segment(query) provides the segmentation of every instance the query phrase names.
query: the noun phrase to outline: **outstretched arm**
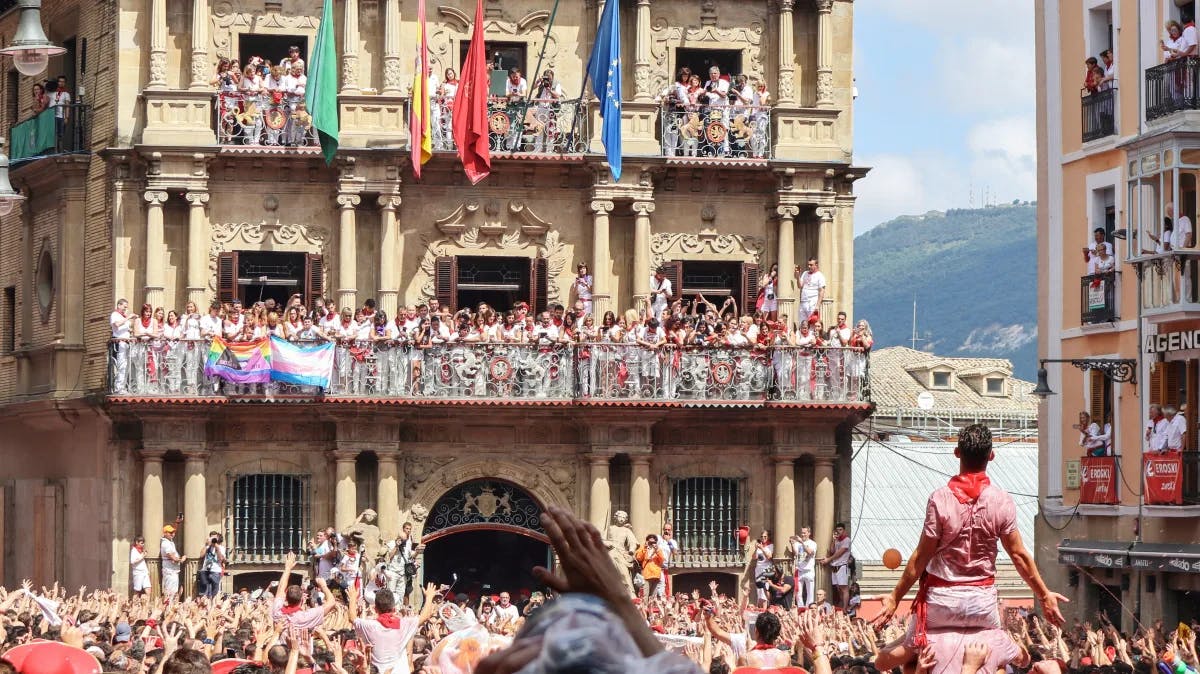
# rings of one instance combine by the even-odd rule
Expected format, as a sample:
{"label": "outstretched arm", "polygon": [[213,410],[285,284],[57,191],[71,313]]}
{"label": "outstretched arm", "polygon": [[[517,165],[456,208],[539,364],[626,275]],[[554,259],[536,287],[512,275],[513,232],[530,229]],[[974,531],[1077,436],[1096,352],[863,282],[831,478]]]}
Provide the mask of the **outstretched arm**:
{"label": "outstretched arm", "polygon": [[890,595],[884,596],[882,602],[882,611],[872,623],[877,627],[883,627],[893,615],[903,598],[924,572],[929,562],[937,550],[938,539],[923,535],[916,549],[910,558],[901,577]]}
{"label": "outstretched arm", "polygon": [[1001,543],[1012,560],[1017,571],[1033,591],[1037,599],[1042,602],[1044,615],[1050,622],[1061,627],[1066,621],[1058,607],[1059,602],[1070,602],[1067,598],[1048,589],[1040,575],[1033,557],[1024,545],[1018,529],[1014,529],[1001,537]]}
{"label": "outstretched arm", "polygon": [[286,557],[283,570],[278,585],[275,597],[277,601],[284,602],[286,598],[286,593],[291,574],[296,562],[295,554],[289,552]]}

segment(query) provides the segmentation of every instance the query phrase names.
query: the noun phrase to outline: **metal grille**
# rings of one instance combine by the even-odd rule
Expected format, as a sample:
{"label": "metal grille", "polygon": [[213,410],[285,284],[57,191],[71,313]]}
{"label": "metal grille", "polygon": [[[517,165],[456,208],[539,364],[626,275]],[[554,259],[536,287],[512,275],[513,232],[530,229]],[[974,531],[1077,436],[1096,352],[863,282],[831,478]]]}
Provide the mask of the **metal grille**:
{"label": "metal grille", "polygon": [[232,542],[231,559],[241,562],[272,562],[281,560],[288,552],[301,552],[306,548],[310,527],[310,505],[309,476],[282,474],[251,474],[231,478],[226,509],[227,540]]}
{"label": "metal grille", "polygon": [[691,477],[672,480],[670,510],[676,538],[681,548],[677,566],[707,566],[737,564],[741,561],[742,553],[737,540],[737,531],[740,524],[746,521],[746,499],[743,493],[744,480],[718,477]]}

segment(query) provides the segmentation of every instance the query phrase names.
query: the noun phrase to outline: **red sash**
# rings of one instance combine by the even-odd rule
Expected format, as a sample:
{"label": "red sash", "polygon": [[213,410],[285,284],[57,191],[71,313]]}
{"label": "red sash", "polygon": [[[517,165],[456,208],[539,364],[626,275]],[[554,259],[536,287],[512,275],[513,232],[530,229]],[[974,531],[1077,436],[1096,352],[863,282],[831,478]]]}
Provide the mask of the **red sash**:
{"label": "red sash", "polygon": [[951,582],[926,572],[920,577],[920,587],[912,605],[912,610],[916,620],[913,639],[914,647],[919,649],[928,645],[927,632],[927,619],[928,589],[935,587],[986,587],[993,586],[995,582],[994,576],[972,581]]}
{"label": "red sash", "polygon": [[377,621],[384,627],[390,629],[398,629],[400,626],[400,620],[395,612],[390,612],[386,613],[382,613],[377,616]]}

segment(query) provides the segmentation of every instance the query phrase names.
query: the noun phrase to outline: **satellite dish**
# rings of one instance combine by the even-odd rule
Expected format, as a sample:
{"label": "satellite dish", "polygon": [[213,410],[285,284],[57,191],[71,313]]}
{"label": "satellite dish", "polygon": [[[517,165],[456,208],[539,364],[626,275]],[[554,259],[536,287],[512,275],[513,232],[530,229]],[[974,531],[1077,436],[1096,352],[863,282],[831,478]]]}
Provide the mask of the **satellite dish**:
{"label": "satellite dish", "polygon": [[935,404],[935,398],[929,391],[922,391],[917,398],[917,406],[922,410],[929,410],[933,408]]}

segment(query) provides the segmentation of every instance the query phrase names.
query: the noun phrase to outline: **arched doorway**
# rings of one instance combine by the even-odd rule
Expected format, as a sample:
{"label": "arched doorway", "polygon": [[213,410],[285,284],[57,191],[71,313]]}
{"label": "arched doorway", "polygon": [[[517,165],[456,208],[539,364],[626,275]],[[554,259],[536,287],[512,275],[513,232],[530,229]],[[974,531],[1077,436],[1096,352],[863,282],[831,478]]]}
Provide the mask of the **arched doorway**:
{"label": "arched doorway", "polygon": [[542,505],[527,491],[508,481],[486,478],[463,483],[449,490],[435,503],[426,520],[421,540],[425,545],[423,568],[425,581],[454,586],[454,592],[464,592],[472,596],[510,592],[515,603],[520,589],[535,590],[536,582],[531,573],[532,566],[549,566],[553,560],[548,538],[541,524]]}

